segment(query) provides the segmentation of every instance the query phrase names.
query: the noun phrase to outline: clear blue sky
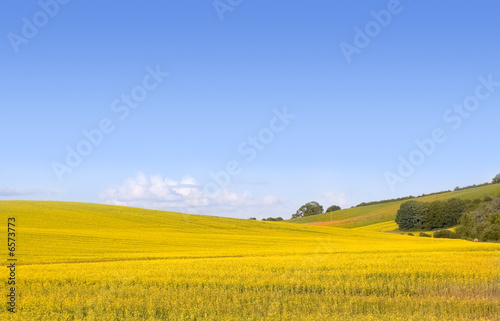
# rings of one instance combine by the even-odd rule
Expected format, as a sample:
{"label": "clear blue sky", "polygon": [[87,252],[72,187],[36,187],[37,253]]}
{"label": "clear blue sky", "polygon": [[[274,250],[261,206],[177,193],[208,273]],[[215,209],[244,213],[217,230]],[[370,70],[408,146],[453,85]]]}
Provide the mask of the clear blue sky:
{"label": "clear blue sky", "polygon": [[[304,203],[315,200],[327,207],[336,203],[345,208],[363,202],[438,191],[491,180],[500,170],[499,158],[500,45],[496,37],[500,28],[498,1],[329,1],[219,1],[218,12],[211,1],[68,1],[64,4],[48,0],[4,3],[0,15],[2,39],[0,43],[2,102],[0,124],[0,200],[18,199],[93,202],[242,218],[277,216],[289,217]],[[98,128],[101,122],[114,130],[93,137],[97,143],[87,154],[88,140],[82,132]],[[431,139],[436,128],[442,130],[435,148],[429,145],[425,155],[414,141]],[[76,151],[79,146],[87,155],[69,165],[67,147]],[[122,95],[133,95],[141,100],[125,105]],[[400,166],[413,155],[414,170]],[[276,118],[277,112],[296,116],[283,121]],[[219,188],[211,172],[222,180]],[[231,174],[220,174],[229,165]],[[249,137],[260,135],[256,142]]]}

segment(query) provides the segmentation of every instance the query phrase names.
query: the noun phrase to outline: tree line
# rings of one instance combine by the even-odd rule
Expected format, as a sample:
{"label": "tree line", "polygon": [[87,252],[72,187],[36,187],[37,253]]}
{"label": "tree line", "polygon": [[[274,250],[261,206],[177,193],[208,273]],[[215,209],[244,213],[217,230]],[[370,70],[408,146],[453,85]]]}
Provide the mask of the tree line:
{"label": "tree line", "polygon": [[440,228],[448,228],[458,225],[463,214],[467,207],[466,203],[462,199],[453,198],[447,201],[436,201],[429,203],[414,200],[403,203],[397,213],[396,218],[396,222],[401,230],[425,230],[429,231]]}
{"label": "tree line", "polygon": [[461,220],[460,226],[457,228],[456,233],[457,237],[470,240],[475,239],[485,242],[492,241],[500,241],[500,196],[492,200],[483,202],[476,210],[464,214]]}
{"label": "tree line", "polygon": [[[429,203],[414,201],[410,201],[403,203],[398,211],[396,218],[396,222],[401,230],[414,230],[429,231],[441,229],[433,233],[435,238],[456,238],[486,242],[500,242],[500,195],[493,199],[487,195],[483,200],[477,199],[464,201],[456,198],[445,201],[436,201]],[[422,232],[420,236],[430,237],[430,235]],[[447,230],[449,228],[457,226],[455,231]]]}
{"label": "tree line", "polygon": [[[409,196],[399,198],[383,200],[379,201],[367,202],[363,202],[355,206],[356,207],[362,207],[367,206],[387,203],[391,202],[409,200],[417,198],[416,196],[411,195]],[[475,188],[500,183],[500,174],[498,174],[492,181],[491,183],[487,182],[482,184],[476,184],[468,186],[463,187],[459,187],[457,186],[454,190],[454,191],[458,191]],[[437,192],[425,194],[427,193],[425,193],[419,196],[418,197],[422,197],[434,195],[437,195],[451,192],[451,190],[446,190],[444,191]]]}
{"label": "tree line", "polygon": [[296,213],[292,215],[292,219],[294,218],[298,218],[316,215],[320,214],[333,212],[341,210],[341,207],[337,205],[333,205],[329,207],[326,211],[325,213],[324,208],[324,207],[317,202],[314,201],[312,202],[307,203],[299,208]]}
{"label": "tree line", "polygon": [[[479,199],[465,201],[457,198],[453,198],[447,201],[436,201],[429,203],[414,200],[408,201],[402,204],[397,212],[396,221],[400,230],[419,230],[430,231],[438,229],[444,229],[434,233],[434,237],[439,238],[452,238],[473,239],[479,241],[500,241],[500,195],[494,199],[486,195],[483,200]],[[500,173],[493,178],[492,183],[486,183],[479,186],[500,183]],[[476,187],[479,185],[473,185],[461,188],[458,187],[454,190],[462,190]],[[446,229],[457,226],[456,232]],[[421,232],[420,236],[429,236]]]}

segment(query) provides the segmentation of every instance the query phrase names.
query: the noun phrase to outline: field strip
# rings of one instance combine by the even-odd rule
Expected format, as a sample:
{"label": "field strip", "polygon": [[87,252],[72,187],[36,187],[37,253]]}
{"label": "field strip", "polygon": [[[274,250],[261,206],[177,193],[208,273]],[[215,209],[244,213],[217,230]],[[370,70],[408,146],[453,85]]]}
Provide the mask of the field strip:
{"label": "field strip", "polygon": [[[50,265],[80,264],[110,263],[121,262],[131,262],[154,261],[192,260],[217,259],[240,258],[256,258],[279,257],[306,256],[336,254],[344,254],[347,252],[341,251],[336,252],[325,252],[303,253],[280,254],[258,255],[239,255],[217,256],[205,256],[183,257],[174,257],[142,258],[120,259],[103,260],[83,261],[73,261],[51,262],[20,263],[15,264],[18,266],[27,266]],[[368,251],[366,252],[360,252],[354,254],[365,254],[373,251]],[[383,252],[386,253],[401,253],[398,251],[393,252]],[[2,263],[0,266],[8,266],[8,264]]]}
{"label": "field strip", "polygon": [[[334,253],[330,252],[316,252],[318,253],[300,254],[289,254],[277,255],[273,254],[267,255],[243,255],[221,256],[207,256],[185,257],[142,258],[121,259],[105,260],[81,261],[73,261],[51,262],[25,263],[17,263],[16,266],[27,266],[50,265],[82,264],[108,263],[123,262],[134,262],[151,261],[192,260],[215,259],[238,258],[254,258],[277,257],[287,257],[301,255],[313,255],[336,254],[346,253],[344,252],[338,252]],[[1,266],[7,266],[9,265],[4,263],[0,265]]]}
{"label": "field strip", "polygon": [[[128,259],[119,259],[84,261],[73,261],[51,262],[19,263],[15,264],[18,266],[32,266],[55,265],[66,265],[106,263],[127,262],[161,261],[190,260],[221,259],[248,258],[264,258],[281,257],[308,256],[345,254],[356,255],[364,255],[374,253],[387,255],[388,254],[406,254],[409,252],[403,250],[385,251],[381,252],[374,250],[370,251],[351,252],[339,251],[327,251],[307,253],[274,254],[264,255],[239,255],[217,256],[205,256],[183,257],[134,258]],[[498,255],[492,255],[492,259],[498,256],[500,259],[500,248],[496,249],[479,249],[476,251],[469,251],[475,253],[479,253],[483,252],[488,253],[494,253]],[[423,250],[414,252],[415,254],[419,253],[434,254],[444,253],[441,251],[427,251]],[[443,251],[448,253],[463,253],[463,251]],[[0,266],[7,266],[7,264],[3,263]]]}

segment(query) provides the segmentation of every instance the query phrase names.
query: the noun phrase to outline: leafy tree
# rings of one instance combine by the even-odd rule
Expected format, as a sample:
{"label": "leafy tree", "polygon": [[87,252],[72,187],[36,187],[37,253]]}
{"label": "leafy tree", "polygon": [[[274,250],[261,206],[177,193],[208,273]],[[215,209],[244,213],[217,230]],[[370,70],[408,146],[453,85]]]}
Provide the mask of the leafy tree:
{"label": "leafy tree", "polygon": [[249,218],[249,220],[258,220],[254,217],[250,217],[252,218]]}
{"label": "leafy tree", "polygon": [[481,206],[474,211],[464,214],[461,220],[461,225],[457,229],[457,233],[460,238],[462,238],[471,240],[476,238],[482,241],[500,241],[500,197],[497,197],[492,201]]}
{"label": "leafy tree", "polygon": [[[480,236],[480,240],[485,242],[492,241],[499,241],[500,239],[500,224],[489,224],[491,225],[486,226]],[[498,213],[497,216],[499,216]]]}
{"label": "leafy tree", "polygon": [[499,174],[494,178],[493,178],[492,182],[493,184],[497,184],[500,183],[500,174]]}
{"label": "leafy tree", "polygon": [[458,225],[463,214],[466,211],[467,207],[466,203],[462,200],[457,198],[453,198],[449,200],[448,199],[446,211],[444,219],[444,225],[440,227],[452,227]]}
{"label": "leafy tree", "polygon": [[314,215],[321,214],[325,211],[324,210],[323,206],[318,203],[313,201],[306,204],[301,207],[296,213],[292,215],[292,218],[297,218],[310,216]]}
{"label": "leafy tree", "polygon": [[336,211],[341,210],[341,207],[336,205],[332,205],[334,206],[330,206],[326,211],[326,213],[332,212]]}
{"label": "leafy tree", "polygon": [[435,201],[431,203],[430,202],[428,210],[423,220],[422,225],[423,229],[428,230],[432,230],[437,228],[441,228],[445,226],[445,221],[447,214],[447,203],[443,201]]}
{"label": "leafy tree", "polygon": [[[402,212],[399,218],[405,220],[404,217],[406,217],[406,223],[410,229],[415,229],[432,230],[434,229],[452,227],[458,225],[461,218],[467,207],[466,203],[460,199],[454,198],[447,201],[435,201],[431,203],[423,203],[427,204],[427,208],[423,207],[416,211],[415,210],[411,211],[407,208],[401,208]],[[415,203],[403,204],[405,206],[422,203],[414,201]]]}
{"label": "leafy tree", "polygon": [[430,204],[414,200],[403,203],[397,213],[396,222],[400,229],[404,230],[413,229],[424,229],[423,224],[428,211],[429,205]]}

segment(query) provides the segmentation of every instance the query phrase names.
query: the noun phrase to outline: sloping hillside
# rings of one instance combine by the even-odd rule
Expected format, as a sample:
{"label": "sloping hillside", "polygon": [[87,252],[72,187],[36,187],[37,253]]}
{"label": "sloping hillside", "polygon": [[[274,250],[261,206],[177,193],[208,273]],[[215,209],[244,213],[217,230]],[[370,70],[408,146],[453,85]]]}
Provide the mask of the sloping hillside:
{"label": "sloping hillside", "polygon": [[[320,320],[358,320],[407,320],[410,315],[415,320],[470,320],[471,316],[486,320],[496,320],[498,312],[499,254],[500,244],[414,237],[363,230],[303,225],[283,222],[264,222],[192,215],[94,204],[50,202],[20,202],[2,201],[0,205],[0,220],[6,222],[9,217],[16,217],[16,282],[19,304],[15,320],[226,320]],[[0,320],[13,320],[7,309],[0,309]],[[0,229],[0,239],[7,240],[6,229]],[[6,258],[8,249],[5,245],[2,256]]]}
{"label": "sloping hillside", "polygon": [[[8,201],[1,201],[0,208],[2,221],[7,222],[8,217],[16,217],[17,241],[17,254],[21,264],[58,262],[107,261],[175,258],[196,258],[310,254],[328,252],[358,252],[371,250],[396,251],[404,243],[407,249],[421,249],[435,246],[457,248],[476,246],[467,242],[436,242],[436,240],[414,240],[395,235],[382,235],[377,232],[342,229],[286,223],[264,222],[182,214],[133,208],[80,203]],[[6,229],[0,233],[1,239],[6,239]]]}
{"label": "sloping hillside", "polygon": [[[324,226],[348,228],[359,228],[382,223],[387,223],[395,220],[396,214],[400,206],[404,201],[397,201],[387,203],[347,209],[331,213],[326,213],[312,216],[289,220],[288,222]],[[468,199],[472,200],[478,198],[482,199],[486,196],[494,197],[500,195],[500,184],[494,184],[455,192],[451,192],[416,198],[416,200],[430,202],[437,200],[446,200],[452,198]],[[372,230],[378,230],[377,226]]]}

